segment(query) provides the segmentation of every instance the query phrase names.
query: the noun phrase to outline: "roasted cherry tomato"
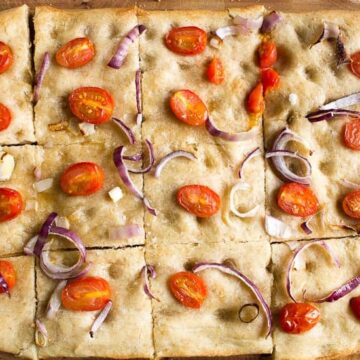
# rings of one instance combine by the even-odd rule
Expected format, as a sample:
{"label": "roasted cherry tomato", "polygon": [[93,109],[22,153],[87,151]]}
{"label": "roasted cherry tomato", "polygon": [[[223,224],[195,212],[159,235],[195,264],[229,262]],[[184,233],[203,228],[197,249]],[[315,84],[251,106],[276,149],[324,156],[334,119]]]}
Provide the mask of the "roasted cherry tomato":
{"label": "roasted cherry tomato", "polygon": [[171,291],[174,297],[183,305],[187,307],[199,309],[207,296],[207,289],[206,285],[202,279],[194,273],[188,272],[179,272],[172,275],[169,279],[168,284]]}
{"label": "roasted cherry tomato", "polygon": [[350,60],[350,68],[353,74],[360,78],[360,51],[357,52],[351,55]]}
{"label": "roasted cherry tomato", "polygon": [[4,222],[16,218],[21,212],[23,208],[23,202],[21,194],[17,191],[13,189],[9,188],[0,188],[0,222]]}
{"label": "roasted cherry tomato", "polygon": [[4,130],[8,128],[11,122],[12,118],[10,111],[6,106],[0,103],[0,131]]}
{"label": "roasted cherry tomato", "polygon": [[360,119],[355,119],[346,123],[345,127],[344,136],[344,141],[346,146],[354,150],[360,150]]}
{"label": "roasted cherry tomato", "polygon": [[76,89],[70,94],[69,99],[69,103],[71,111],[76,117],[82,121],[90,123],[97,125],[101,124],[107,121],[111,118],[114,108],[114,101],[111,94],[104,89],[96,87],[82,87]]}
{"label": "roasted cherry tomato", "polygon": [[320,318],[320,313],[318,309],[314,306],[310,304],[306,303],[288,303],[281,309],[279,317],[279,322],[282,329],[284,332],[292,334],[300,334],[306,332],[310,330],[319,322]]}
{"label": "roasted cherry tomato", "polygon": [[93,44],[88,38],[84,37],[82,38],[76,38],[70,41],[61,47],[56,53],[56,60],[58,64],[64,67],[72,69],[73,68],[77,68],[85,65],[91,61],[95,55],[95,48]]}
{"label": "roasted cherry tomato", "polygon": [[105,279],[98,277],[83,277],[69,282],[62,291],[61,298],[64,308],[75,311],[90,311],[101,310],[111,298],[111,289],[109,283]]}
{"label": "roasted cherry tomato", "polygon": [[6,44],[2,42],[0,42],[0,74],[5,72],[5,71],[9,69],[13,62],[13,55],[10,47]]}
{"label": "roasted cherry tomato", "polygon": [[210,82],[217,85],[223,83],[225,78],[224,71],[224,67],[222,62],[219,58],[215,57],[214,57],[209,64],[207,70],[207,77]]}
{"label": "roasted cherry tomato", "polygon": [[[10,290],[15,286],[16,282],[16,273],[14,268],[11,262],[4,260],[0,260],[0,274],[8,285],[8,290]],[[5,291],[0,285],[0,294],[5,292]]]}
{"label": "roasted cherry tomato", "polygon": [[189,90],[180,90],[175,92],[170,99],[170,107],[175,116],[180,120],[190,125],[198,126],[204,124],[207,117],[207,109],[205,105],[198,95],[193,92]]}
{"label": "roasted cherry tomato", "polygon": [[266,94],[268,90],[269,91],[274,89],[278,87],[280,78],[278,73],[273,69],[272,68],[268,68],[261,71],[261,80],[263,87],[264,94]]}
{"label": "roasted cherry tomato", "polygon": [[301,217],[307,217],[312,215],[318,212],[319,208],[319,203],[317,197],[309,186],[293,182],[291,183],[287,183],[282,185],[279,190],[277,196],[277,202],[279,207],[285,212],[291,215]]}
{"label": "roasted cherry tomato", "polygon": [[186,27],[176,27],[169,31],[165,37],[165,43],[168,49],[175,53],[182,55],[196,55],[202,53],[206,47],[207,43],[207,33],[203,30],[197,27],[191,26]]}
{"label": "roasted cherry tomato", "polygon": [[221,202],[219,195],[209,188],[210,187],[199,185],[188,185],[180,188],[177,194],[177,201],[184,209],[198,217],[205,218],[210,217],[216,213],[219,210]]}
{"label": "roasted cherry tomato", "polygon": [[265,104],[263,94],[263,87],[262,83],[258,83],[255,87],[250,93],[247,99],[247,111],[251,114],[262,114],[265,108]]}
{"label": "roasted cherry tomato", "polygon": [[258,50],[259,56],[259,67],[262,69],[268,68],[272,66],[276,63],[277,59],[277,51],[276,44],[271,40],[266,40],[261,43],[261,44]]}
{"label": "roasted cherry tomato", "polygon": [[352,311],[356,318],[360,320],[360,296],[355,297],[351,298],[350,303],[350,307]]}
{"label": "roasted cherry tomato", "polygon": [[357,219],[360,219],[360,190],[356,190],[347,194],[343,200],[342,204],[344,212],[350,217]]}
{"label": "roasted cherry tomato", "polygon": [[104,181],[104,173],[101,167],[95,163],[89,162],[81,162],[73,164],[66,169],[61,176],[60,181],[60,186],[63,191],[68,194],[74,196],[83,196],[90,195],[96,192],[102,188]]}

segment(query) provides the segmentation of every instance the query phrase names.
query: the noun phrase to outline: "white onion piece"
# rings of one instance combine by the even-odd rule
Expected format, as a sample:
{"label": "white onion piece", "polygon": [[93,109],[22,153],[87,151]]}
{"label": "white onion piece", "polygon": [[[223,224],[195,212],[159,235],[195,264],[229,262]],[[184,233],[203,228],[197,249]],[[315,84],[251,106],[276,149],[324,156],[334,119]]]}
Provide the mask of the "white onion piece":
{"label": "white onion piece", "polygon": [[341,178],[340,183],[343,185],[354,190],[360,190],[360,184],[355,183],[350,181],[346,179],[342,179]]}
{"label": "white onion piece", "polygon": [[360,103],[360,92],[358,92],[338,99],[334,101],[328,103],[324,105],[319,108],[321,110],[338,109],[342,109],[350,106],[355,105]]}
{"label": "white onion piece", "polygon": [[35,244],[36,244],[38,239],[38,235],[32,237],[25,246],[24,249],[24,253],[29,256],[34,255],[34,250]]}
{"label": "white onion piece", "polygon": [[293,233],[292,228],[288,225],[282,221],[276,218],[269,215],[265,215],[265,227],[267,234],[273,237],[279,238],[282,239],[288,239],[292,237]]}
{"label": "white onion piece", "polygon": [[54,180],[52,179],[54,178],[48,178],[39,181],[35,183],[34,182],[34,186],[37,192],[40,193],[48,190],[51,188],[52,188]]}
{"label": "white onion piece", "polygon": [[242,26],[231,25],[231,26],[222,27],[217,29],[215,32],[215,33],[222,41],[225,37],[239,34],[247,34],[248,32],[248,30]]}
{"label": "white onion piece", "polygon": [[0,156],[0,181],[3,181],[10,180],[14,170],[15,166],[15,160],[13,156],[12,155],[5,152],[2,152]]}
{"label": "white onion piece", "polygon": [[142,227],[140,225],[136,224],[128,224],[126,225],[120,226],[109,229],[109,240],[123,240],[139,236],[143,236],[144,235],[144,231]]}
{"label": "white onion piece", "polygon": [[245,166],[251,159],[257,156],[261,155],[261,152],[259,147],[257,147],[246,155],[245,158],[242,163],[240,167],[238,175],[241,180],[243,178],[243,174]]}
{"label": "white onion piece", "polygon": [[95,134],[96,130],[95,125],[90,123],[84,122],[80,122],[78,126],[79,126],[80,131],[84,137],[89,136]]}
{"label": "white onion piece", "polygon": [[229,198],[229,203],[230,211],[235,215],[240,218],[247,218],[254,217],[260,209],[260,205],[257,205],[250,210],[246,212],[239,212],[236,207],[235,204],[235,196],[236,192],[241,191],[245,191],[250,189],[250,185],[247,183],[240,181],[239,181],[231,188]]}
{"label": "white onion piece", "polygon": [[37,319],[36,322],[35,341],[36,345],[37,345],[40,347],[46,347],[48,344],[48,334],[47,330],[45,326],[41,321]]}
{"label": "white onion piece", "polygon": [[47,306],[46,317],[49,319],[54,319],[57,313],[61,306],[61,295],[62,291],[65,287],[67,284],[67,280],[63,280],[58,283],[51,296]]}
{"label": "white onion piece", "polygon": [[96,333],[106,319],[111,309],[113,304],[111,300],[109,300],[99,314],[95,320],[92,325],[89,333],[91,338],[93,338],[95,333]]}
{"label": "white onion piece", "polygon": [[174,151],[168,154],[161,159],[156,167],[154,174],[155,178],[159,178],[162,171],[166,164],[171,160],[178,157],[182,157],[186,158],[190,160],[196,160],[196,158],[194,154],[190,152],[182,150],[177,150],[179,151]]}
{"label": "white onion piece", "polygon": [[233,18],[233,22],[235,25],[239,25],[246,29],[248,29],[248,31],[256,31],[260,29],[263,23],[263,17],[261,16],[256,19],[249,18],[245,18],[238,15]]}

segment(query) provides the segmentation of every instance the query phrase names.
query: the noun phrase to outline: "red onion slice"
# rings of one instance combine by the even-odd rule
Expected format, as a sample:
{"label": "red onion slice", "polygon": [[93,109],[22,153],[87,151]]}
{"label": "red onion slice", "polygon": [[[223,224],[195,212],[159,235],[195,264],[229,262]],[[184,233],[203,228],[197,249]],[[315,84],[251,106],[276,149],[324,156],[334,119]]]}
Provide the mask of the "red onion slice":
{"label": "red onion slice", "polygon": [[115,54],[111,59],[108,64],[108,66],[115,69],[119,69],[123,64],[124,61],[127,55],[129,50],[129,46],[144,32],[146,31],[146,27],[143,25],[136,25],[125,37],[119,44]]}
{"label": "red onion slice", "polygon": [[282,16],[278,13],[276,11],[272,11],[272,12],[265,16],[263,20],[262,27],[261,25],[260,32],[263,33],[270,33],[281,20],[282,22]]}
{"label": "red onion slice", "polygon": [[141,174],[148,173],[152,168],[155,162],[154,149],[152,143],[148,140],[146,138],[145,142],[149,155],[149,163],[145,168],[141,169],[132,169],[128,168],[128,170],[130,173]]}
{"label": "red onion slice", "polygon": [[142,114],[142,106],[141,87],[141,71],[139,68],[136,72],[135,77],[136,98],[137,112],[137,125],[140,126],[142,122],[143,117]]}
{"label": "red onion slice", "polygon": [[261,152],[259,147],[256,148],[247,154],[240,167],[238,174],[239,174],[239,178],[242,179],[245,166],[251,159],[257,156],[261,155]]}
{"label": "red onion slice", "polygon": [[325,241],[321,240],[312,240],[314,241],[309,241],[300,246],[295,250],[291,259],[288,265],[286,276],[286,288],[288,295],[295,303],[297,302],[292,293],[292,288],[291,284],[292,280],[292,270],[294,266],[294,264],[299,255],[306,249],[314,245],[318,245],[324,248],[329,255],[330,255],[332,260],[337,267],[340,267],[340,263],[336,255],[333,251],[332,249]]}
{"label": "red onion slice", "polygon": [[254,138],[258,133],[258,127],[256,127],[256,126],[251,129],[247,131],[236,133],[228,133],[218,129],[215,126],[211,120],[209,116],[206,120],[205,124],[206,128],[211,135],[215,137],[218,137],[224,140],[233,142],[237,142],[250,140]]}
{"label": "red onion slice", "polygon": [[154,174],[155,178],[159,178],[163,169],[169,161],[173,159],[178,157],[182,157],[186,158],[190,160],[197,160],[196,156],[192,153],[187,151],[182,150],[178,150],[170,153],[165,156],[161,159],[156,167]]}
{"label": "red onion slice", "polygon": [[61,295],[62,291],[65,287],[67,284],[67,280],[63,280],[58,283],[52,294],[48,303],[47,308],[46,317],[49,319],[54,319],[56,314],[60,308],[61,306]]}
{"label": "red onion slice", "polygon": [[10,294],[8,284],[2,275],[0,273],[0,288],[2,288],[3,292],[9,296],[10,298]]}
{"label": "red onion slice", "polygon": [[150,299],[155,299],[153,300],[161,301],[153,295],[150,288],[149,281],[149,276],[153,279],[155,279],[157,275],[155,270],[154,266],[150,265],[146,265],[142,267],[141,273],[143,276],[144,286],[143,284],[143,289],[145,293]]}
{"label": "red onion slice", "polygon": [[320,110],[326,110],[341,109],[345,108],[349,106],[355,105],[360,103],[360,92],[358,92],[338,99],[334,101],[328,103],[320,107]]}
{"label": "red onion slice", "polygon": [[351,62],[350,58],[347,53],[341,34],[337,37],[336,42],[336,54],[337,64],[338,68],[339,66],[344,64],[348,64]]}
{"label": "red onion slice", "polygon": [[250,187],[251,186],[247,183],[241,181],[239,182],[238,182],[231,188],[229,198],[230,206],[230,211],[236,216],[240,218],[247,218],[254,217],[260,209],[260,205],[257,205],[253,207],[253,208],[246,212],[239,212],[235,205],[235,196],[236,192],[241,191],[249,191]]}
{"label": "red onion slice", "polygon": [[47,346],[48,342],[48,333],[46,327],[44,323],[37,319],[36,322],[35,341],[36,345],[43,347]]}
{"label": "red onion slice", "polygon": [[319,110],[308,114],[306,117],[312,123],[321,121],[328,120],[338,117],[345,117],[356,118],[360,117],[360,112],[358,111],[349,110],[343,109],[330,109],[328,110]]}
{"label": "red onion slice", "polygon": [[256,19],[249,18],[245,18],[238,15],[233,18],[233,23],[236,25],[242,26],[245,30],[246,28],[249,32],[252,31],[256,31],[260,29],[263,23],[263,17],[261,16]]}
{"label": "red onion slice", "polygon": [[120,127],[127,137],[130,143],[131,144],[135,144],[136,140],[135,136],[132,130],[121,120],[113,117],[112,120],[118,127]]}
{"label": "red onion slice", "polygon": [[50,56],[48,52],[45,52],[43,58],[41,66],[39,72],[36,76],[34,90],[34,94],[33,99],[35,103],[39,100],[40,92],[41,87],[47,71],[48,71],[50,64]]}
{"label": "red onion slice", "polygon": [[354,190],[359,190],[360,188],[360,184],[355,183],[350,181],[346,179],[342,179],[341,181],[340,179],[341,184],[345,186]]}
{"label": "red onion slice", "polygon": [[38,239],[38,235],[35,236],[29,240],[27,244],[25,245],[24,250],[25,255],[31,256],[34,255],[34,248],[36,243]]}
{"label": "red onion slice", "polygon": [[138,236],[144,235],[144,231],[142,227],[140,225],[136,224],[128,224],[121,226],[115,227],[109,230],[109,239],[112,240],[122,240],[127,239]]}
{"label": "red onion slice", "polygon": [[222,27],[217,29],[215,32],[215,33],[222,41],[225,37],[230,36],[231,36],[239,34],[246,34],[249,32],[248,31],[245,27],[238,25],[232,25],[230,26]]}
{"label": "red onion slice", "polygon": [[235,16],[233,20],[234,25],[227,26],[219,28],[214,32],[222,41],[225,37],[240,34],[244,35],[248,34],[252,31],[259,30],[262,25],[263,21],[262,17],[255,19],[246,18],[239,16]]}
{"label": "red onion slice", "polygon": [[258,287],[246,276],[235,268],[219,263],[211,263],[205,262],[203,263],[199,263],[194,266],[192,270],[195,273],[211,268],[216,269],[230,275],[234,276],[239,279],[252,290],[264,311],[267,321],[267,328],[268,330],[266,336],[267,338],[271,334],[273,325],[272,316],[270,308]]}
{"label": "red onion slice", "polygon": [[266,214],[265,219],[265,228],[268,235],[274,237],[282,239],[287,239],[291,238],[293,234],[292,229],[289,225],[278,219],[272,216]]}
{"label": "red onion slice", "polygon": [[312,215],[311,217],[310,217],[302,223],[300,225],[301,229],[308,235],[310,235],[312,233],[312,229],[310,228],[309,223],[313,217]]}
{"label": "red onion slice", "polygon": [[96,333],[106,319],[108,315],[111,310],[113,304],[111,300],[109,300],[99,314],[95,320],[92,325],[89,333],[91,338],[93,338],[95,333]]}
{"label": "red onion slice", "polygon": [[49,235],[51,229],[57,217],[57,213],[53,212],[52,212],[45,221],[40,230],[33,250],[33,254],[39,257],[46,242]]}
{"label": "red onion slice", "polygon": [[331,39],[336,39],[338,38],[340,34],[340,30],[338,26],[338,25],[335,24],[330,22],[324,22],[323,24],[323,28],[322,32],[315,42],[314,43],[310,45],[310,48],[324,40]]}

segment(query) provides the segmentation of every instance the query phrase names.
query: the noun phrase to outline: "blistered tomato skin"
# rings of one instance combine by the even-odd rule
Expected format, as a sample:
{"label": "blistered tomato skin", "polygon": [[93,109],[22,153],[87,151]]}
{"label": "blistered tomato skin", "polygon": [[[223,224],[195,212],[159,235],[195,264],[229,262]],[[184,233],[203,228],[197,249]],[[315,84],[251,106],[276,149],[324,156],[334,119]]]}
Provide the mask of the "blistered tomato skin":
{"label": "blistered tomato skin", "polygon": [[189,272],[179,272],[174,274],[169,278],[168,285],[171,292],[176,299],[183,305],[190,308],[199,309],[202,305],[207,296],[207,288],[203,280],[197,275],[193,273]]}
{"label": "blistered tomato skin", "polygon": [[169,31],[165,37],[165,43],[168,49],[175,53],[179,55],[189,56],[196,55],[201,53],[205,50],[207,43],[207,35],[205,31],[197,27],[193,26],[188,26],[186,27],[176,27]]}
{"label": "blistered tomato skin", "polygon": [[267,94],[267,92],[276,89],[279,85],[280,77],[278,73],[273,69],[272,68],[268,68],[261,71],[261,80],[263,87],[264,94]]}
{"label": "blistered tomato skin", "polygon": [[355,119],[346,123],[344,133],[344,142],[347,147],[353,150],[355,150],[359,151],[360,149],[360,119]]}
{"label": "blistered tomato skin", "polygon": [[317,197],[309,186],[292,182],[294,183],[287,183],[281,186],[278,192],[277,197],[277,201],[279,208],[288,214],[294,216],[301,217],[305,217],[313,215],[318,212],[319,208],[319,203]]}
{"label": "blistered tomato skin", "polygon": [[350,307],[355,317],[360,320],[360,296],[355,297],[351,298],[350,303]]}
{"label": "blistered tomato skin", "polygon": [[2,131],[8,128],[11,122],[12,118],[12,116],[10,111],[6,106],[1,103],[0,104],[0,131]]}
{"label": "blistered tomato skin", "polygon": [[262,70],[263,69],[269,68],[275,64],[277,60],[277,51],[276,44],[271,40],[266,40],[261,43],[261,44],[258,51],[259,55],[259,66]]}
{"label": "blistered tomato skin", "polygon": [[225,76],[224,71],[224,67],[222,62],[220,58],[214,57],[211,61],[208,66],[207,71],[207,77],[209,81],[210,82],[216,85],[222,84],[224,82]]}
{"label": "blistered tomato skin", "polygon": [[23,202],[21,194],[17,191],[13,189],[3,187],[5,188],[0,188],[0,222],[3,222],[11,220],[17,217],[22,212],[23,208]]}
{"label": "blistered tomato skin", "polygon": [[301,334],[306,332],[312,329],[320,320],[320,313],[318,309],[314,306],[310,304],[306,303],[289,303],[284,306],[281,310],[279,316],[279,322],[280,326],[284,332],[291,334]]}
{"label": "blistered tomato skin", "polygon": [[13,55],[10,47],[6,44],[0,41],[0,74],[4,73],[5,72],[12,66],[13,62]]}
{"label": "blistered tomato skin", "polygon": [[350,217],[357,219],[360,219],[360,190],[356,190],[347,194],[344,198],[342,204],[344,212]]}
{"label": "blistered tomato skin", "polygon": [[[15,287],[16,281],[16,273],[14,268],[11,262],[4,260],[0,260],[0,274],[8,285],[8,290],[10,290]],[[5,291],[1,286],[0,289],[0,294],[5,293]]]}

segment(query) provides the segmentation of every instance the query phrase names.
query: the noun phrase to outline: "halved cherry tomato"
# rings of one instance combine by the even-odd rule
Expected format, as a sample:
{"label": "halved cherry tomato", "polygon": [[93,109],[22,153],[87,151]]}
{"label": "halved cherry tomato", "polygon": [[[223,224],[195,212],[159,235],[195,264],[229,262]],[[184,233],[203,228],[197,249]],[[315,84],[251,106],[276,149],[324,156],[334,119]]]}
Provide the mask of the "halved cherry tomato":
{"label": "halved cherry tomato", "polygon": [[198,217],[205,218],[210,217],[216,213],[219,210],[221,202],[220,196],[208,187],[200,185],[188,185],[180,188],[177,194],[177,201],[184,209]]}
{"label": "halved cherry tomato", "polygon": [[10,47],[6,44],[2,42],[0,42],[0,74],[3,73],[10,68],[10,67],[13,63],[13,55]]}
{"label": "halved cherry tomato", "polygon": [[356,190],[347,194],[344,198],[342,204],[344,212],[350,217],[357,219],[360,219],[360,190]]}
{"label": "halved cherry tomato", "polygon": [[351,298],[350,303],[350,307],[352,311],[356,318],[360,320],[360,296],[355,297]]}
{"label": "halved cherry tomato", "polygon": [[217,85],[223,83],[225,78],[224,71],[224,67],[222,62],[220,58],[214,57],[209,64],[207,68],[207,77],[210,82]]}
{"label": "halved cherry tomato", "polygon": [[320,320],[320,311],[314,306],[310,304],[306,303],[288,303],[281,309],[279,317],[279,322],[282,330],[290,334],[300,334],[308,331],[312,329]]}
{"label": "halved cherry tomato", "polygon": [[0,188],[0,222],[3,222],[11,220],[15,218],[20,214],[23,209],[23,202],[21,194],[17,191],[13,189],[3,187],[5,188]]}
{"label": "halved cherry tomato", "polygon": [[8,128],[11,122],[12,118],[10,111],[6,106],[1,103],[0,104],[0,131],[4,130]]}
{"label": "halved cherry tomato", "polygon": [[195,55],[199,54],[205,50],[207,43],[207,33],[203,30],[197,27],[193,26],[189,26],[187,27],[176,27],[169,31],[165,37],[165,43],[168,49],[175,53],[182,55]]}
{"label": "halved cherry tomato", "polygon": [[101,124],[107,121],[111,118],[114,108],[114,101],[111,94],[106,90],[101,88],[95,87],[83,87],[75,89],[70,95],[68,99],[71,111],[76,117],[82,121],[90,123],[97,125]]}
{"label": "halved cherry tomato", "polygon": [[279,190],[277,196],[277,202],[279,207],[285,212],[291,215],[299,217],[305,217],[310,216],[318,212],[319,208],[319,203],[317,197],[309,186],[293,182],[291,183],[287,183],[282,185]]}
{"label": "halved cherry tomato", "polygon": [[85,65],[91,61],[95,55],[95,48],[93,44],[90,39],[85,37],[81,38],[76,38],[70,41],[61,47],[56,53],[56,60],[58,64],[64,67],[71,69],[81,67]]}
{"label": "halved cherry tomato", "polygon": [[265,108],[265,104],[263,94],[263,87],[262,83],[258,83],[255,87],[250,93],[247,99],[247,111],[251,114],[262,114]]}
{"label": "halved cherry tomato", "polygon": [[[4,260],[0,260],[0,274],[8,285],[8,290],[10,290],[15,286],[16,282],[16,273],[14,268],[11,262]],[[5,291],[1,286],[0,289],[0,294],[5,292]]]}
{"label": "halved cherry tomato", "polygon": [[179,90],[174,93],[170,99],[170,107],[175,116],[180,120],[190,125],[198,126],[204,124],[207,117],[207,109],[205,105],[198,95],[193,92],[189,90]]}
{"label": "halved cherry tomato", "polygon": [[64,308],[75,311],[93,311],[102,309],[111,298],[111,289],[107,280],[99,277],[83,277],[69,282],[62,291],[61,298]]}
{"label": "halved cherry tomato", "polygon": [[355,119],[346,123],[345,127],[344,136],[344,141],[346,146],[354,150],[360,150],[360,119]]}
{"label": "halved cherry tomato", "polygon": [[279,84],[280,77],[278,73],[273,69],[272,68],[268,68],[261,71],[261,80],[263,87],[264,94],[266,94],[268,90],[269,91],[275,89]]}
{"label": "halved cherry tomato", "polygon": [[183,305],[187,307],[199,309],[207,296],[207,289],[206,285],[202,279],[194,273],[188,272],[179,272],[174,274],[169,278],[168,285],[174,297]]}
{"label": "halved cherry tomato", "polygon": [[60,181],[60,186],[63,191],[68,194],[74,196],[85,196],[90,195],[96,192],[102,188],[104,181],[104,173],[101,167],[95,163],[89,162],[79,162],[71,165],[65,170],[61,176]]}
{"label": "halved cherry tomato", "polygon": [[271,40],[266,40],[261,43],[261,44],[258,50],[259,56],[259,67],[262,69],[268,68],[272,66],[276,63],[277,59],[277,51],[276,44]]}
{"label": "halved cherry tomato", "polygon": [[359,51],[355,53],[353,53],[350,57],[350,68],[353,74],[360,78],[360,51]]}

